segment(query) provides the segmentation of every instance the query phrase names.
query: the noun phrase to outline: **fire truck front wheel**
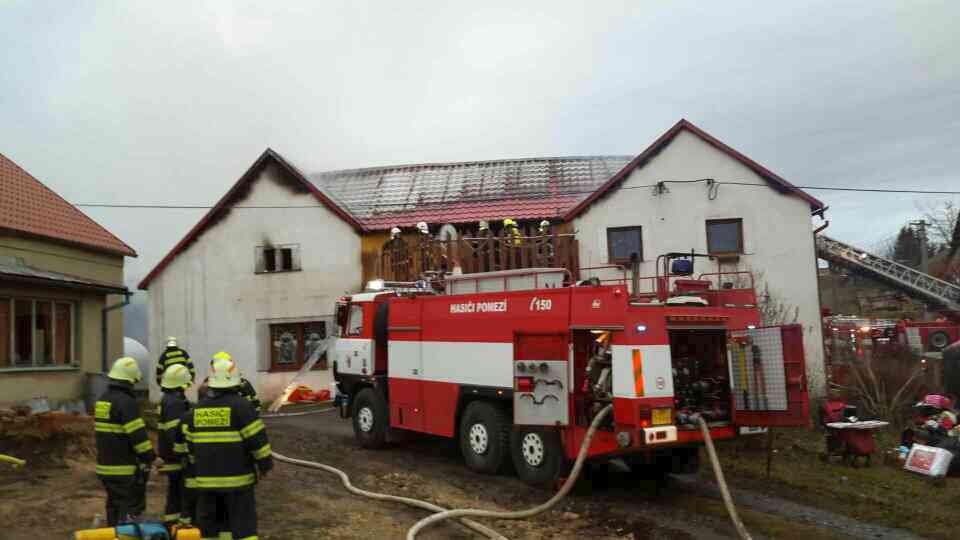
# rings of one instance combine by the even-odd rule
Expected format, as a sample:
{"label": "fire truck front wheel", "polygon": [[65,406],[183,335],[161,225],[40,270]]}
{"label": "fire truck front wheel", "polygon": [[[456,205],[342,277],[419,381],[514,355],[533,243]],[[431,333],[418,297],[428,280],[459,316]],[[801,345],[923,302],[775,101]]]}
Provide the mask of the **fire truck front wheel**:
{"label": "fire truck front wheel", "polygon": [[376,449],[385,446],[388,424],[386,403],[381,395],[370,388],[365,388],[358,393],[354,400],[352,418],[353,428],[356,439],[363,448]]}
{"label": "fire truck front wheel", "polygon": [[510,421],[506,408],[486,401],[473,401],[467,405],[461,419],[459,432],[460,448],[468,469],[484,474],[495,474],[502,471],[508,462]]}
{"label": "fire truck front wheel", "polygon": [[559,477],[564,463],[564,454],[559,434],[555,429],[530,426],[515,427],[511,437],[511,444],[512,460],[518,476],[521,480],[530,485],[541,487],[548,487],[553,486]]}

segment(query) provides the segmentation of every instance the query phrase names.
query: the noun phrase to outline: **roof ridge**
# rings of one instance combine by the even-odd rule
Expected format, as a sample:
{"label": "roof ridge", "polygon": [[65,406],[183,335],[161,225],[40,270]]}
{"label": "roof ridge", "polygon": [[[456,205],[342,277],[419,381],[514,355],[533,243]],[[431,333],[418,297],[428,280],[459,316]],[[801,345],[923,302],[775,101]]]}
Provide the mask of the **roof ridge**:
{"label": "roof ridge", "polygon": [[355,173],[410,169],[426,167],[452,167],[474,165],[497,164],[511,164],[521,162],[552,162],[564,160],[591,160],[622,159],[629,160],[634,159],[634,155],[605,154],[601,155],[550,156],[542,157],[510,158],[483,160],[415,163],[353,168],[327,170],[308,173],[308,178]]}

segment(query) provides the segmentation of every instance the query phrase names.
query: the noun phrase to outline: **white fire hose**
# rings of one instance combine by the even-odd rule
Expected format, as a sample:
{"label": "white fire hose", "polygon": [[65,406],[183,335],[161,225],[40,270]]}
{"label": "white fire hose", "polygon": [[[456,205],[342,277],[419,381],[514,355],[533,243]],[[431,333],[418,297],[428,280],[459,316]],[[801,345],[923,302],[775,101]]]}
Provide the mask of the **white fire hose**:
{"label": "white fire hose", "polygon": [[[406,540],[415,540],[418,533],[427,527],[448,519],[457,519],[466,527],[488,538],[499,540],[508,540],[504,536],[481,524],[465,518],[470,517],[486,517],[496,519],[525,519],[542,513],[550,509],[567,496],[575,484],[582,470],[593,437],[599,425],[612,410],[612,405],[608,405],[595,416],[582,443],[571,473],[559,491],[547,501],[535,507],[526,510],[502,512],[478,509],[447,509],[422,500],[368,491],[353,486],[347,474],[341,470],[326,464],[291,458],[272,451],[272,457],[282,462],[304,467],[322,470],[339,476],[342,484],[351,493],[373,499],[400,503],[415,507],[437,512],[421,520],[408,530]],[[741,540],[752,540],[737,513],[723,475],[706,422],[698,416],[698,420],[706,444],[707,450],[726,508]]]}

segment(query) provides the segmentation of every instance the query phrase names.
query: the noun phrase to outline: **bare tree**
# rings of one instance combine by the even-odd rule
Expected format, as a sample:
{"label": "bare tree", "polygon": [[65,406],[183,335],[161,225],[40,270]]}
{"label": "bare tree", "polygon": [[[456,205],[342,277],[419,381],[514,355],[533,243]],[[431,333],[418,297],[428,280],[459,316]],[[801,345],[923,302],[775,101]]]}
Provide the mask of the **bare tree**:
{"label": "bare tree", "polygon": [[937,204],[930,203],[923,205],[918,205],[918,209],[929,224],[930,238],[931,243],[935,243],[941,246],[951,246],[955,251],[958,247],[951,245],[954,240],[954,233],[958,228],[958,222],[960,222],[960,204],[954,201],[948,200]]}
{"label": "bare tree", "polygon": [[799,319],[799,306],[792,305],[787,303],[780,294],[775,291],[771,291],[769,284],[765,278],[765,271],[755,273],[758,286],[758,308],[760,312],[763,325],[772,326],[796,323]]}

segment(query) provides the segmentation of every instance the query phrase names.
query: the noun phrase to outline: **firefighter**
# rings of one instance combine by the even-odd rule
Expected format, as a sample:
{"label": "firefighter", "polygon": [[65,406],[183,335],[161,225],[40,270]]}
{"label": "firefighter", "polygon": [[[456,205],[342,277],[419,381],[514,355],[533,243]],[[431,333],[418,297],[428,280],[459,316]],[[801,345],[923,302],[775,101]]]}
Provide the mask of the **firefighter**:
{"label": "firefighter", "polygon": [[[194,458],[189,453],[186,437],[186,427],[192,416],[192,408],[180,416],[180,423],[174,433],[173,451],[183,467],[181,475],[183,480],[182,501],[179,520],[182,525],[190,526],[196,522],[197,495],[195,483],[195,475]],[[206,395],[206,388],[198,391],[201,401]]]}
{"label": "firefighter", "polygon": [[503,236],[511,247],[520,247],[522,244],[522,235],[516,223],[513,219],[508,218],[503,220]]}
{"label": "firefighter", "polygon": [[108,525],[114,526],[122,522],[136,522],[145,509],[146,486],[151,465],[155,456],[132,386],[141,380],[142,373],[135,359],[127,357],[117,359],[108,374],[108,387],[95,404],[95,433],[97,452],[96,473],[107,491],[106,514]]}
{"label": "firefighter", "polygon": [[213,360],[210,372],[208,396],[199,402],[184,423],[184,434],[187,444],[187,451],[194,465],[192,484],[197,491],[197,523],[204,538],[215,538],[220,532],[230,532],[235,539],[249,539],[257,536],[257,523],[254,487],[258,477],[263,478],[272,468],[271,449],[264,426],[250,402],[239,394],[241,379],[239,369],[233,361],[222,356]]}
{"label": "firefighter", "polygon": [[540,242],[541,242],[539,252],[541,256],[544,260],[540,263],[549,267],[554,266],[555,246],[555,239],[551,232],[551,223],[547,220],[542,220],[539,225],[538,229],[538,233],[541,237]]}
{"label": "firefighter", "polygon": [[[249,401],[253,406],[258,415],[262,412],[262,404],[253,386],[241,373],[239,390],[239,394]],[[214,361],[221,359],[232,361],[232,356],[228,353],[224,351],[219,352],[214,354],[211,363],[211,369]]]}
{"label": "firefighter", "polygon": [[423,276],[429,272],[436,270],[434,263],[433,245],[429,230],[428,224],[422,221],[417,223],[416,227],[418,232],[418,244],[417,248],[419,260],[419,275]]}
{"label": "firefighter", "polygon": [[196,371],[188,353],[183,349],[178,346],[177,338],[172,336],[167,338],[166,348],[157,361],[156,370],[156,382],[160,386],[162,376],[165,370],[172,365],[178,364],[182,364],[186,365],[191,375],[191,383],[195,381]]}
{"label": "firefighter", "polygon": [[191,385],[191,374],[184,364],[175,364],[165,369],[161,382],[163,395],[160,406],[158,453],[163,462],[159,470],[168,477],[168,485],[166,503],[163,521],[169,526],[179,523],[189,523],[189,517],[183,512],[184,504],[184,482],[182,456],[175,452],[177,434],[180,430],[181,419],[192,407],[184,392]]}

